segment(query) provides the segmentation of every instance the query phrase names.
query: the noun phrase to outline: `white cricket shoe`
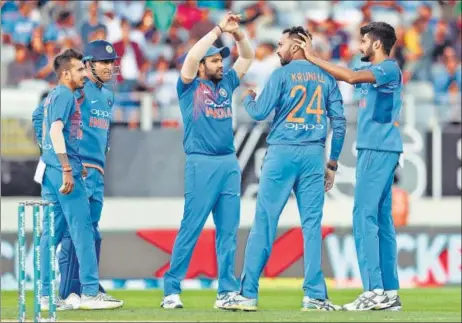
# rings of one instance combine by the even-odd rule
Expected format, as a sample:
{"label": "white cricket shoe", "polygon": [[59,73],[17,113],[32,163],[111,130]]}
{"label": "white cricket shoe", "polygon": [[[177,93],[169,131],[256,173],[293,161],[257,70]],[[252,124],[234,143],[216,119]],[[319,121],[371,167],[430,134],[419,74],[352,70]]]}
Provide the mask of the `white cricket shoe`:
{"label": "white cricket shoe", "polygon": [[118,300],[102,292],[98,292],[97,296],[90,296],[82,294],[80,301],[80,309],[87,310],[113,309],[119,308],[123,306],[123,301]]}
{"label": "white cricket shoe", "polygon": [[380,310],[391,311],[401,311],[402,309],[402,304],[399,296],[397,295],[393,296],[392,297],[388,296],[391,304],[390,307],[384,308]]}
{"label": "white cricket shoe", "polygon": [[343,307],[344,310],[351,311],[361,311],[376,310],[380,310],[388,308],[392,305],[395,300],[391,301],[383,290],[374,290],[372,291],[367,291],[362,293],[356,300],[351,303],[345,304]]}
{"label": "white cricket shoe", "polygon": [[253,299],[245,297],[239,294],[234,297],[224,302],[223,303],[221,308],[226,310],[239,311],[244,311],[248,312],[252,311],[257,311],[258,307],[258,303],[257,299]]}
{"label": "white cricket shoe", "polygon": [[[62,311],[73,310],[73,307],[70,305],[66,304],[66,303],[63,299],[58,296],[56,298],[56,310],[58,311]],[[42,296],[40,302],[41,311],[49,311],[49,296]]]}
{"label": "white cricket shoe", "polygon": [[217,295],[217,297],[214,306],[215,309],[223,309],[223,304],[228,301],[237,296],[238,294],[238,292],[225,292]]}
{"label": "white cricket shoe", "polygon": [[75,293],[72,293],[63,301],[68,305],[73,307],[71,308],[75,310],[80,308],[80,303],[81,301],[80,296]]}
{"label": "white cricket shoe", "polygon": [[162,308],[169,309],[182,309],[183,307],[179,294],[171,294],[169,295],[164,297],[160,305]]}
{"label": "white cricket shoe", "polygon": [[303,296],[302,307],[301,311],[338,311],[342,310],[341,306],[336,305],[331,302],[331,301],[327,299],[323,300],[313,299],[307,296]]}

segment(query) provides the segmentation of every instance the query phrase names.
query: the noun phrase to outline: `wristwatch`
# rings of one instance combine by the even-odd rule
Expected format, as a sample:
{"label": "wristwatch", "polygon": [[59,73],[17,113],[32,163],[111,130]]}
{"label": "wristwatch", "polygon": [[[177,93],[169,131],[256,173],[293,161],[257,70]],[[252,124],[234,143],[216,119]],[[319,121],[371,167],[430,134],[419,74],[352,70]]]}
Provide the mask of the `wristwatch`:
{"label": "wristwatch", "polygon": [[337,171],[338,167],[338,165],[334,166],[329,163],[327,163],[326,166],[326,168],[335,172]]}

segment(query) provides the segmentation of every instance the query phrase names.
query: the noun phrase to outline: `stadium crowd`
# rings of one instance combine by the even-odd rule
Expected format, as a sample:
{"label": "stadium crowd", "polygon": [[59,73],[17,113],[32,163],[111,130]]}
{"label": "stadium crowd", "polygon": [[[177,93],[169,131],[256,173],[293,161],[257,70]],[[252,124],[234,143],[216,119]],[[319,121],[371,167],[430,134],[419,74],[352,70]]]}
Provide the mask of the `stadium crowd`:
{"label": "stadium crowd", "polygon": [[[101,1],[37,0],[7,1],[1,0],[2,63],[2,87],[15,87],[25,80],[36,79],[46,81],[51,85],[56,83],[56,78],[52,70],[52,58],[62,49],[72,47],[82,50],[87,42],[98,39],[105,39],[113,43],[120,60],[120,72],[114,85],[118,94],[118,106],[122,108],[114,116],[116,122],[128,117],[137,120],[137,108],[140,104],[139,99],[133,98],[132,93],[149,91],[153,96],[155,109],[166,117],[180,113],[171,108],[177,107],[175,87],[184,55],[193,44],[210,30],[228,9],[242,14],[243,24],[256,52],[256,58],[242,85],[256,88],[257,92],[262,88],[272,71],[279,66],[279,59],[274,53],[283,28],[293,25],[303,25],[313,34],[315,47],[318,54],[327,59],[349,66],[357,66],[361,64],[358,51],[359,27],[371,21],[384,20],[395,26],[398,38],[393,54],[402,69],[405,82],[414,81],[427,82],[434,89],[434,104],[443,105],[454,95],[460,96],[461,84],[461,32],[462,26],[460,1],[358,1],[199,1]],[[222,37],[214,45],[232,47],[232,54],[225,62],[225,69],[230,67],[237,56],[237,49],[230,38]],[[340,84],[345,104],[354,104],[356,96],[354,88],[345,84]]]}

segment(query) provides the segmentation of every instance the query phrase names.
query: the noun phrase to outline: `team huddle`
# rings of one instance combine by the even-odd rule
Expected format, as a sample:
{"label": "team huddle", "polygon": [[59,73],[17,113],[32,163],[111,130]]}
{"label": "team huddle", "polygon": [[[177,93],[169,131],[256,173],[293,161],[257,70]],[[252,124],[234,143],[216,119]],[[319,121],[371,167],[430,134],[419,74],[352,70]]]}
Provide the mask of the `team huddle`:
{"label": "team huddle", "polygon": [[[317,57],[312,48],[310,33],[299,26],[283,30],[277,51],[282,66],[275,70],[259,95],[249,89],[244,94],[242,100],[244,108],[253,119],[260,121],[274,115],[267,139],[268,147],[263,163],[254,221],[248,237],[240,282],[235,277],[235,256],[240,218],[241,171],[235,154],[232,121],[232,94],[252,64],[254,52],[249,40],[239,28],[240,16],[229,12],[216,26],[190,49],[183,63],[177,85],[177,93],[184,126],[185,176],[185,199],[183,219],[175,241],[169,268],[164,277],[164,297],[160,306],[166,309],[184,308],[180,299],[181,282],[185,277],[194,249],[207,218],[211,212],[216,228],[216,246],[218,269],[218,290],[214,307],[226,310],[257,311],[259,279],[271,253],[280,215],[290,195],[294,191],[300,215],[304,242],[304,273],[302,311],[318,310],[329,311],[402,310],[398,290],[396,237],[391,212],[391,190],[394,172],[402,152],[402,141],[398,126],[401,105],[402,75],[398,65],[389,56],[397,37],[392,26],[383,22],[374,22],[360,28],[362,61],[371,63],[362,68],[352,70],[329,63]],[[55,58],[54,67],[60,83],[43,101],[32,117],[42,154],[36,177],[42,185],[42,199],[54,203],[57,243],[62,245],[59,261],[61,276],[57,309],[109,309],[123,306],[123,302],[107,294],[99,283],[98,264],[101,247],[101,236],[98,229],[103,204],[104,172],[114,94],[106,84],[115,74],[117,56],[111,43],[99,39],[87,45],[83,55],[69,48]],[[361,89],[362,97],[359,104],[357,146],[358,152],[353,217],[353,231],[364,292],[353,302],[341,306],[333,304],[329,299],[321,264],[321,225],[325,193],[333,186],[346,131],[343,101],[336,81],[344,81]],[[231,54],[227,47],[217,48],[212,45],[224,33],[229,33],[235,40],[240,55],[230,70],[224,73],[222,60]],[[325,162],[325,143],[329,125],[333,131],[329,160]],[[43,285],[42,309],[47,309],[50,286]],[[47,249],[47,231],[42,233],[41,248]],[[47,273],[48,258],[42,257],[42,273]]]}

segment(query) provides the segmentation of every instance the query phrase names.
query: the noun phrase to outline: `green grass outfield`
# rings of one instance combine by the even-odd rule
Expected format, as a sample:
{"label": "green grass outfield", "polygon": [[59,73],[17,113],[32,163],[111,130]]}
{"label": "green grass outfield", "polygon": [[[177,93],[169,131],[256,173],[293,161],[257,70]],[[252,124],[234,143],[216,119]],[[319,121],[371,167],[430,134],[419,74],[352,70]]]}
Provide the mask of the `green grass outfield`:
{"label": "green grass outfield", "polygon": [[[259,311],[251,313],[231,312],[213,309],[215,294],[214,290],[185,291],[181,296],[185,309],[167,310],[161,309],[159,305],[162,297],[162,291],[158,290],[140,291],[113,291],[109,294],[126,301],[123,308],[111,311],[82,311],[58,312],[58,321],[143,321],[204,322],[293,322],[345,322],[349,321],[360,322],[383,322],[387,321],[412,322],[461,322],[461,288],[452,288],[422,289],[403,289],[400,293],[404,308],[402,312],[371,311],[367,312],[301,312],[300,307],[303,294],[299,289],[262,289],[260,293]],[[18,300],[17,293],[13,291],[1,292],[1,321],[17,321],[17,308]],[[334,289],[330,291],[330,299],[337,304],[342,304],[352,301],[358,294],[360,290],[347,290]],[[33,309],[32,292],[27,293],[28,320],[32,319]]]}

